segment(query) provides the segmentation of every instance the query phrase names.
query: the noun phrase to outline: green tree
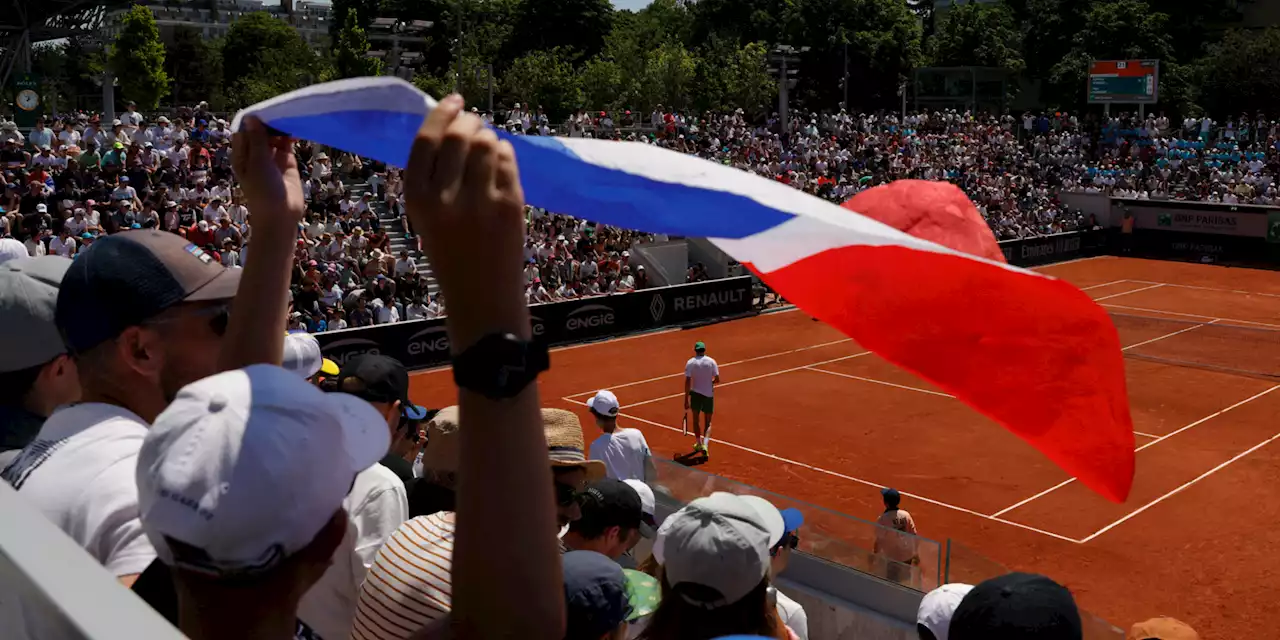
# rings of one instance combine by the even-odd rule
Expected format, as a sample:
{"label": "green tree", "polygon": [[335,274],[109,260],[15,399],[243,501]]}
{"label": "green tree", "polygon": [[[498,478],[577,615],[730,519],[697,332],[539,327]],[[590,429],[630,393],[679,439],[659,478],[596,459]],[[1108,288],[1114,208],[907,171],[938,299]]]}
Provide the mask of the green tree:
{"label": "green tree", "polygon": [[240,17],[231,26],[221,48],[224,76],[227,82],[226,92],[231,102],[244,106],[292,90],[321,79],[325,72],[324,62],[291,26],[264,12],[253,12]]}
{"label": "green tree", "polygon": [[136,101],[141,109],[155,109],[159,104],[160,100],[169,94],[169,78],[165,70],[165,51],[154,16],[148,7],[135,4],[122,19],[120,31],[109,48],[108,61],[120,84],[124,97]]}
{"label": "green tree", "polygon": [[507,56],[516,58],[532,52],[560,49],[568,61],[575,62],[592,58],[603,49],[605,39],[610,30],[614,12],[610,0],[524,0],[519,6],[513,31],[507,49]]}
{"label": "green tree", "polygon": [[621,68],[615,61],[598,57],[586,63],[579,74],[579,81],[585,106],[592,110],[613,110],[623,106],[627,88]]}
{"label": "green tree", "polygon": [[971,3],[951,8],[938,20],[933,37],[929,39],[927,57],[931,66],[974,66],[1002,68],[1011,72],[1020,72],[1025,66],[1021,53],[1022,35],[1011,11],[1002,3]]}
{"label": "green tree", "polygon": [[646,110],[660,104],[667,108],[683,109],[691,106],[697,67],[697,59],[679,43],[666,43],[649,52],[647,57],[641,87],[641,106]]}
{"label": "green tree", "polygon": [[768,72],[767,47],[764,43],[751,43],[738,47],[718,38],[700,51],[697,60],[696,78],[693,105],[696,109],[727,110],[742,108],[747,114],[756,114],[770,109],[777,92],[777,78]]}
{"label": "green tree", "polygon": [[1252,114],[1261,111],[1273,117],[1280,99],[1280,30],[1274,27],[1261,31],[1229,30],[1221,41],[1210,46],[1206,55],[1196,62],[1194,73],[1198,86],[1198,104],[1208,112],[1223,118],[1236,115],[1243,112]]}
{"label": "green tree", "polygon": [[1168,30],[1168,15],[1155,10],[1144,0],[1096,0],[1085,14],[1082,28],[1075,34],[1071,50],[1050,69],[1048,99],[1056,98],[1059,103],[1077,105],[1084,102],[1088,68],[1092,60],[1152,58],[1162,60],[1166,65],[1177,62]]}
{"label": "green tree", "polygon": [[513,101],[544,109],[553,122],[560,122],[576,109],[582,107],[582,98],[577,75],[568,60],[568,52],[562,49],[553,49],[549,51],[535,51],[515,60],[503,78],[503,86],[508,97]]}
{"label": "green tree", "polygon": [[348,9],[343,20],[343,26],[334,37],[332,49],[333,65],[337,77],[345,78],[380,75],[383,61],[366,56],[370,48],[365,31],[358,23],[356,10]]}
{"label": "green tree", "polygon": [[172,81],[172,97],[176,104],[195,104],[201,101],[208,101],[213,109],[222,110],[222,59],[218,41],[207,40],[196,30],[186,27],[179,27],[173,32],[172,42],[168,45],[166,58],[169,74]]}

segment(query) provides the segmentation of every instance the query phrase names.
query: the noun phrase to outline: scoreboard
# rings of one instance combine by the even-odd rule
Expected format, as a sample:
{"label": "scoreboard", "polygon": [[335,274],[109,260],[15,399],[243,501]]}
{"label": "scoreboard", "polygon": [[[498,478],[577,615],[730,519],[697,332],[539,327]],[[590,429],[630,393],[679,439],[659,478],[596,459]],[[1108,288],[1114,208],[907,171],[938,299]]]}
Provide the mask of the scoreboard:
{"label": "scoreboard", "polygon": [[1111,61],[1091,61],[1088,78],[1088,103],[1115,103],[1148,104],[1156,103],[1158,98],[1158,60],[1111,60]]}

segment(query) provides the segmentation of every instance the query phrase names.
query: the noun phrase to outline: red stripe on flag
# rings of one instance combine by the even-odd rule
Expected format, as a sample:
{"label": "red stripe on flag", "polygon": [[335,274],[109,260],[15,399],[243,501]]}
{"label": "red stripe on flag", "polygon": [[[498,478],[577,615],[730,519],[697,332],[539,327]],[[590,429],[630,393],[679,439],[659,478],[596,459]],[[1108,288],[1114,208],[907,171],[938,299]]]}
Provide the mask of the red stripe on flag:
{"label": "red stripe on flag", "polygon": [[1022,438],[1092,489],[1116,503],[1127,499],[1134,473],[1134,438],[1119,337],[1106,312],[1081,291],[1065,281],[1020,273],[964,257],[892,246],[850,246],[822,252],[770,273],[757,274],[783,297],[836,328],[885,359],[933,383]]}

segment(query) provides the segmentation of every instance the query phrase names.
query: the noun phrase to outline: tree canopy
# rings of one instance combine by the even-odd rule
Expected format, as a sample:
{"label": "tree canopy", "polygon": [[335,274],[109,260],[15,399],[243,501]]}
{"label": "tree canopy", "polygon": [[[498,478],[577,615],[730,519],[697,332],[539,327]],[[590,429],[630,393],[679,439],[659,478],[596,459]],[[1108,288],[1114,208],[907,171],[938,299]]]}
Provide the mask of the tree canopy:
{"label": "tree canopy", "polygon": [[[330,42],[319,52],[286,23],[262,11],[239,16],[223,39],[210,41],[187,29],[177,29],[167,45],[161,44],[150,12],[141,6],[129,10],[105,61],[118,71],[124,97],[152,106],[170,94],[175,101],[209,100],[233,108],[319,80],[383,73],[380,62],[366,55],[370,48],[391,49],[370,30],[375,16],[432,24],[402,49],[422,52],[413,82],[436,96],[459,89],[470,104],[487,106],[491,85],[496,103],[532,102],[558,117],[578,109],[626,109],[643,113],[656,106],[720,110],[740,108],[756,116],[772,112],[779,81],[771,57],[779,44],[801,49],[790,94],[794,107],[837,109],[847,94],[851,109],[896,109],[899,84],[921,66],[978,66],[1004,69],[1014,87],[1030,88],[1022,102],[1046,108],[1083,109],[1088,64],[1095,59],[1159,58],[1161,108],[1175,113],[1264,108],[1276,98],[1279,37],[1273,31],[1233,31],[1238,15],[1225,3],[1194,0],[994,0],[935,8],[931,0],[657,0],[640,11],[615,10],[609,0],[333,0]],[[91,91],[93,55],[71,55],[78,42],[40,50],[35,60],[55,95],[83,96]]]}
{"label": "tree canopy", "polygon": [[141,5],[134,5],[123,18],[120,31],[108,49],[108,61],[118,80],[125,97],[136,102],[140,108],[148,109],[155,108],[163,98],[169,94],[169,78],[165,70],[165,48],[160,38],[154,15],[149,8]]}

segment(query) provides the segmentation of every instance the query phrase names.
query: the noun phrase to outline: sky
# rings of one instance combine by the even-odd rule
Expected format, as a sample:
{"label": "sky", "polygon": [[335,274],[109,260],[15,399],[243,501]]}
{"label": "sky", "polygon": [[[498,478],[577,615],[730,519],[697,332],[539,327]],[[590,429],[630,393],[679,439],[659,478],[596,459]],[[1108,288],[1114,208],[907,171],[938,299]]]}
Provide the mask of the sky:
{"label": "sky", "polygon": [[650,4],[651,0],[612,0],[614,7],[618,9],[622,9],[639,10]]}

